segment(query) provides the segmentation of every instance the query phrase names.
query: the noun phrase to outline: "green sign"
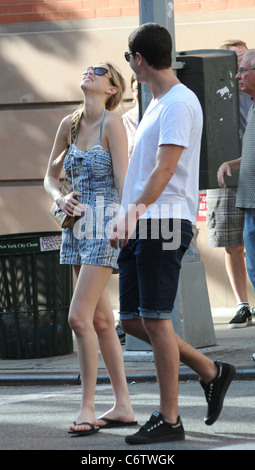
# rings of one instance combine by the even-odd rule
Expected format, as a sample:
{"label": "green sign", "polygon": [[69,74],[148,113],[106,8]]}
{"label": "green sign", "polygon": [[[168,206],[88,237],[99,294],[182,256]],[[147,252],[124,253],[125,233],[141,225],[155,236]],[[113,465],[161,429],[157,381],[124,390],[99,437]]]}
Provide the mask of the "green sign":
{"label": "green sign", "polygon": [[55,250],[59,250],[61,243],[61,235],[53,235],[55,236],[36,237],[30,238],[8,239],[4,239],[0,240],[0,255],[13,254],[18,254],[38,252],[43,252]]}

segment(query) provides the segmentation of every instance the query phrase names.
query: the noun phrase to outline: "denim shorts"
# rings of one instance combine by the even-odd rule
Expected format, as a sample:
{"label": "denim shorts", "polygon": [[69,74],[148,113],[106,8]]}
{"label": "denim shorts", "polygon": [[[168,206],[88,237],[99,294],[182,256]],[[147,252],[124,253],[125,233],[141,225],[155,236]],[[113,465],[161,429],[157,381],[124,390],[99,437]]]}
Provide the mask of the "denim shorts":
{"label": "denim shorts", "polygon": [[249,278],[255,290],[255,259],[254,255],[255,237],[255,209],[245,208],[245,215],[244,236],[244,240],[246,255],[246,265]]}
{"label": "denim shorts", "polygon": [[137,318],[164,319],[171,318],[172,313],[177,292],[182,258],[189,245],[193,235],[191,222],[184,220],[169,219],[157,220],[149,220],[140,219],[138,222],[135,236],[128,240],[128,244],[121,249],[118,260],[119,270],[120,320],[127,320]]}

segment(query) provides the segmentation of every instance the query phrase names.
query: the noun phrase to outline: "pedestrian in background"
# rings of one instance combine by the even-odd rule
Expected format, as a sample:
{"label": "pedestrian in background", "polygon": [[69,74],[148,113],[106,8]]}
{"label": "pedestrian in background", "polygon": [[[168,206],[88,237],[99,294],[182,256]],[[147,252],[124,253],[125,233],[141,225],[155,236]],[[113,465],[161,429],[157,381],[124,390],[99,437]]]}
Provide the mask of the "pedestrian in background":
{"label": "pedestrian in background", "polygon": [[[209,231],[209,246],[225,248],[225,266],[231,286],[237,302],[237,311],[235,315],[228,324],[229,328],[246,327],[252,323],[252,317],[247,292],[247,272],[245,262],[244,244],[243,239],[244,217],[244,212],[236,207],[236,198],[237,188],[230,187],[225,189],[219,188],[207,190],[207,224]],[[240,118],[240,129],[242,138],[245,131],[247,115],[251,104],[251,100],[249,96],[239,88]],[[235,52],[237,56],[237,63],[239,68],[244,54],[247,50],[247,46],[245,42],[241,40],[228,40],[222,44],[221,49],[227,49]]]}
{"label": "pedestrian in background", "polygon": [[130,160],[131,156],[133,150],[135,138],[136,131],[138,126],[139,116],[138,90],[138,83],[134,75],[135,74],[132,74],[131,81],[131,89],[132,91],[135,104],[132,108],[125,113],[124,113],[122,117],[124,125],[126,129],[128,141],[128,154]]}
{"label": "pedestrian in background", "polygon": [[255,239],[255,193],[254,189],[255,183],[255,108],[254,104],[255,96],[255,49],[250,49],[245,53],[240,65],[236,78],[239,82],[240,89],[251,97],[252,103],[247,118],[247,124],[243,139],[241,156],[233,160],[225,162],[221,165],[218,171],[218,181],[221,188],[227,188],[227,177],[231,177],[234,172],[239,173],[238,187],[236,201],[236,206],[244,211],[245,220],[244,223],[244,242],[246,253],[246,264],[248,275],[255,289],[255,259],[254,255]]}

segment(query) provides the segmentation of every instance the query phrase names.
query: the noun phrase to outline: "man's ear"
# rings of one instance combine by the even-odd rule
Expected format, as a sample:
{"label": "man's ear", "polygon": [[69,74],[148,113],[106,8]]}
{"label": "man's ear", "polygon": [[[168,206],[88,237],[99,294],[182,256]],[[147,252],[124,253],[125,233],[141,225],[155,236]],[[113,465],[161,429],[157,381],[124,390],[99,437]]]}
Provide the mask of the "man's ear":
{"label": "man's ear", "polygon": [[143,56],[138,52],[136,52],[136,56],[138,57],[137,63],[138,65],[142,65],[144,60]]}

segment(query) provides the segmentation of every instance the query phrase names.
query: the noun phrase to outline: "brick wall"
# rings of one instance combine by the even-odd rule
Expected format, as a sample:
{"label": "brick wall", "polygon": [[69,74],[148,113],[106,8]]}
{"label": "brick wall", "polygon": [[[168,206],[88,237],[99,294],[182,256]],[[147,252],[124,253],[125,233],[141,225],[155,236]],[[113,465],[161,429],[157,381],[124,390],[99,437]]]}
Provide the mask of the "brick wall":
{"label": "brick wall", "polygon": [[139,15],[139,0],[18,0],[0,0],[0,24],[7,23],[32,22],[45,21],[73,20],[91,18],[99,18],[133,16]]}
{"label": "brick wall", "polygon": [[[137,16],[139,13],[139,0],[18,0],[0,0],[0,24],[7,23],[70,20],[93,18],[122,17],[129,16]],[[193,11],[203,11],[246,8],[250,8],[255,7],[255,0],[174,0],[175,13],[185,13]]]}
{"label": "brick wall", "polygon": [[194,11],[211,11],[229,9],[229,10],[234,9],[238,9],[251,8],[255,6],[255,0],[174,0],[174,9],[176,13],[184,13]]}

